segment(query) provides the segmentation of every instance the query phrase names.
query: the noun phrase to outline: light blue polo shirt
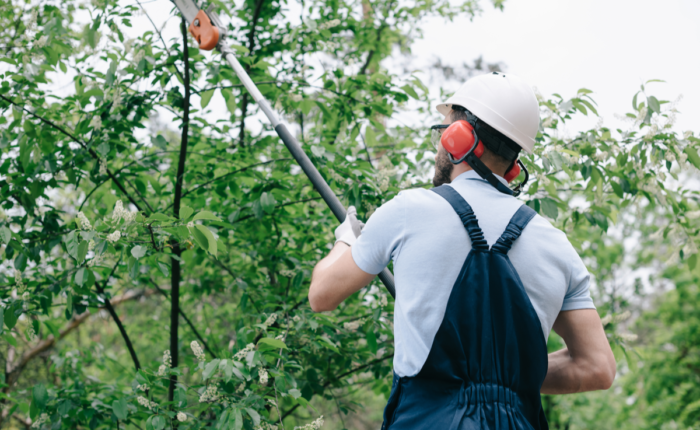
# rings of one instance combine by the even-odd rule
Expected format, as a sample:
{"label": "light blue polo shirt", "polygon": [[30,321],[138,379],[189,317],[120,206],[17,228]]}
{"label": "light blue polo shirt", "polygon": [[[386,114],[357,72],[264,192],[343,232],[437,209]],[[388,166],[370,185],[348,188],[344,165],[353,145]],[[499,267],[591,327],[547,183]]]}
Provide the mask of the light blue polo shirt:
{"label": "light blue polo shirt", "polygon": [[[471,248],[471,242],[459,217],[447,201],[430,190],[415,189],[400,192],[395,198],[383,205],[370,217],[360,237],[351,249],[353,258],[357,265],[367,273],[378,274],[393,259],[396,290],[394,321],[394,371],[400,376],[413,376],[419,372],[427,358],[436,333],[443,319],[450,294],[462,266]],[[508,254],[540,319],[543,335],[546,340],[560,311],[591,308],[595,308],[589,293],[589,274],[583,262],[563,232],[555,228],[543,217],[537,215],[527,226]],[[472,171],[467,171],[456,178],[451,185],[471,205],[488,244],[493,245],[504,231],[511,218],[523,202],[498,191]]]}

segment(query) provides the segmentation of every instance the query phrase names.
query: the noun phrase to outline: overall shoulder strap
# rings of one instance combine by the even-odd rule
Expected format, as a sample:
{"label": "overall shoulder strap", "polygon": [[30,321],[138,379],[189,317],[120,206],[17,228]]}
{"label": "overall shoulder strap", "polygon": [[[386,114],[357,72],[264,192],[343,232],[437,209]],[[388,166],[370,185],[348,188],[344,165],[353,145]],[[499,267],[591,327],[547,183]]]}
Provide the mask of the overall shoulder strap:
{"label": "overall shoulder strap", "polygon": [[520,235],[529,222],[533,219],[536,213],[533,209],[526,205],[522,205],[513,216],[510,221],[504,232],[495,244],[493,245],[492,250],[505,254],[509,251],[513,243]]}
{"label": "overall shoulder strap", "polygon": [[483,233],[478,224],[478,221],[471,207],[458,192],[448,185],[442,185],[431,190],[447,200],[459,216],[470,237],[472,244],[472,248],[484,251],[488,251],[488,245],[484,237]]}

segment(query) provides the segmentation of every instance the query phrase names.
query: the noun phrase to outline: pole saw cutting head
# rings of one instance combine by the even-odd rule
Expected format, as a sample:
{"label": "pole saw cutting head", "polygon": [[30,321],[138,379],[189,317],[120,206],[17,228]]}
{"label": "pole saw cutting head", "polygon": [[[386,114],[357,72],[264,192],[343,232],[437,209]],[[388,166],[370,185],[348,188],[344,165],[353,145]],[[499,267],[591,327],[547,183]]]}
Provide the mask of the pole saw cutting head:
{"label": "pole saw cutting head", "polygon": [[200,9],[193,0],[173,0],[182,14],[186,21],[190,23],[189,27],[189,31],[197,42],[200,49],[209,51],[215,49],[225,34],[222,23],[219,18],[212,10],[213,5],[210,6],[208,10]]}

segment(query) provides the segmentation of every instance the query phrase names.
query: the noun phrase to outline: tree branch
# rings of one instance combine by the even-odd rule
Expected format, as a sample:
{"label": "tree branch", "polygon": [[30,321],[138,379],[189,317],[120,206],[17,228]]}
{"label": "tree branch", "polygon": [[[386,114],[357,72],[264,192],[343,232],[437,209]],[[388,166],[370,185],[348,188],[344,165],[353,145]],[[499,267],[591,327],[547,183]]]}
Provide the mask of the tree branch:
{"label": "tree branch", "polygon": [[[203,345],[207,352],[215,358],[218,356],[211,350],[206,342],[203,338],[190,320],[181,308],[179,308],[179,313],[185,320],[192,330],[195,335]],[[153,280],[149,278],[149,281],[167,300],[170,296],[156,284]]]}
{"label": "tree branch", "polygon": [[[256,27],[261,11],[264,0],[258,0],[252,17],[250,31],[248,37],[248,44],[249,56],[253,56],[254,40]],[[248,93],[244,92],[242,97],[241,110],[241,121],[239,133],[239,143],[242,147],[244,145],[245,131],[245,121],[247,113],[248,97]],[[245,70],[248,75],[250,72],[250,65],[246,65]]]}
{"label": "tree branch", "polygon": [[[25,112],[60,132],[78,144],[90,154],[93,159],[98,160],[100,159],[98,155],[92,149],[88,148],[86,143],[67,131],[62,127],[43,117],[29,110],[23,106],[21,106],[10,99],[1,94],[0,93],[0,98],[13,105],[21,109]],[[139,211],[142,211],[141,207],[137,203],[126,190],[109,169],[106,169],[108,175],[119,189]]]}
{"label": "tree branch", "polygon": [[[182,131],[173,207],[173,216],[179,220],[179,215],[181,203],[184,173],[187,154],[191,89],[190,84],[189,55],[188,50],[186,22],[183,17],[181,21],[181,29],[183,41],[184,81],[183,81],[185,93],[183,104]],[[171,304],[170,317],[171,324],[170,333],[170,347],[172,362],[172,367],[177,367],[179,363],[178,333],[179,325],[179,290],[181,278],[180,256],[182,252],[179,244],[174,244],[173,253],[177,258],[171,258],[171,289],[170,300]],[[172,402],[177,381],[177,375],[171,375],[169,383],[168,400]]]}
{"label": "tree branch", "polygon": [[[141,367],[139,361],[132,343],[126,331],[109,299],[104,296],[105,303],[105,307],[110,314],[117,325],[120,332],[125,342],[127,348],[130,354],[136,370],[137,372]],[[104,288],[107,284],[109,280],[113,275],[121,261],[121,257],[114,266],[109,274],[106,278],[103,286],[100,286],[99,282],[95,282],[97,289],[100,294],[104,294]]]}

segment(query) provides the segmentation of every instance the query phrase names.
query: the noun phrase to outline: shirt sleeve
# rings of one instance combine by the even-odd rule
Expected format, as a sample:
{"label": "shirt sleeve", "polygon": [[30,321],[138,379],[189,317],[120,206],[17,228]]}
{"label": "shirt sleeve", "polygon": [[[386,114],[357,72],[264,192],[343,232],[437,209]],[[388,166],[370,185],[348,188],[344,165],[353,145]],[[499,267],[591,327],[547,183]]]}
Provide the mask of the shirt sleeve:
{"label": "shirt sleeve", "polygon": [[572,247],[573,254],[574,254],[572,263],[570,281],[563,303],[561,311],[565,311],[583,309],[594,309],[596,308],[591,297],[589,288],[590,284],[590,275],[582,260]]}
{"label": "shirt sleeve", "polygon": [[371,216],[364,227],[361,235],[351,248],[353,259],[360,269],[371,274],[379,274],[397,254],[403,238],[405,223],[401,191],[395,198],[381,206]]}

